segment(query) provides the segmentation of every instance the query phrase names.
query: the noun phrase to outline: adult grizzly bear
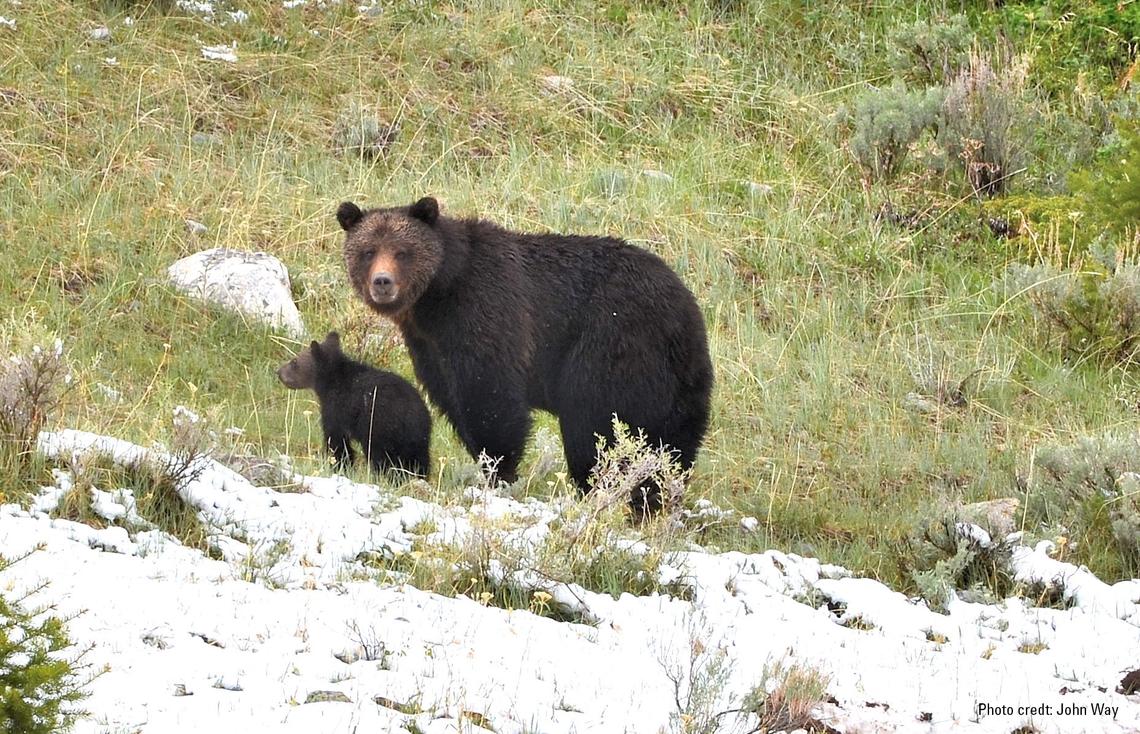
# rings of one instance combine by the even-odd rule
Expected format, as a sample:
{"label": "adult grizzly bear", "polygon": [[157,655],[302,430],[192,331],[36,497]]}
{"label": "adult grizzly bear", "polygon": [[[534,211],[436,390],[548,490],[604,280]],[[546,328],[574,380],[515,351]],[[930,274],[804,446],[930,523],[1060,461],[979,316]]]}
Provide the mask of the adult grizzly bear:
{"label": "adult grizzly bear", "polygon": [[[613,416],[674,451],[682,468],[691,468],[707,427],[713,375],[703,318],[692,294],[660,257],[615,238],[514,232],[487,221],[441,216],[435,198],[425,197],[409,206],[362,210],[352,202],[341,203],[336,217],[346,233],[344,252],[350,282],[367,305],[399,326],[417,376],[473,457],[483,452],[498,461],[498,475],[506,481],[514,481],[530,428],[532,407],[558,416],[569,472],[584,492],[596,458],[597,435],[611,440]],[[634,502],[637,510],[656,509],[661,501],[652,487],[647,496]]]}

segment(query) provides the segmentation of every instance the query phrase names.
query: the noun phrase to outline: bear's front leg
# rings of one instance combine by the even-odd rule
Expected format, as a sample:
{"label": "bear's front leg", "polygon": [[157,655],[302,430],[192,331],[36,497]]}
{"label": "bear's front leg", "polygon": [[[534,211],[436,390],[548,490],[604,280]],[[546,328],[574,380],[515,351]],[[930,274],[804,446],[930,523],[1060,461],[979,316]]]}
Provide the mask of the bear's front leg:
{"label": "bear's front leg", "polygon": [[333,457],[336,466],[339,470],[343,470],[352,465],[355,460],[355,452],[347,435],[339,434],[326,433],[325,440],[327,448]]}

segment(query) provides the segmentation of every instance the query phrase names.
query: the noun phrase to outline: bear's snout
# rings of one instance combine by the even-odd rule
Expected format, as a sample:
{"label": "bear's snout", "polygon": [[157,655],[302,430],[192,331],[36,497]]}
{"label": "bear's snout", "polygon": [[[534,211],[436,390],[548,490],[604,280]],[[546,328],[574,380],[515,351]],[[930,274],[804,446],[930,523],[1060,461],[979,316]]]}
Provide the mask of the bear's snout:
{"label": "bear's snout", "polygon": [[395,300],[398,294],[398,287],[392,273],[388,272],[377,272],[372,275],[369,285],[369,289],[370,295],[375,302],[380,304],[389,303]]}

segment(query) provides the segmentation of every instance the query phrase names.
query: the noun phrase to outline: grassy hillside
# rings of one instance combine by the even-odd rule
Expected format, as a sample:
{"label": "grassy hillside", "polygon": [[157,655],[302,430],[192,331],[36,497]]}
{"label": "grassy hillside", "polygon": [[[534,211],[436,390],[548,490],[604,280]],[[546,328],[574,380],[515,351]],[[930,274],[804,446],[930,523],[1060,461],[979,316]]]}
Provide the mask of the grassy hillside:
{"label": "grassy hillside", "polygon": [[[25,2],[0,9],[16,26],[0,26],[0,310],[11,350],[59,335],[77,379],[57,425],[107,432],[142,443],[168,440],[171,408],[185,403],[220,427],[236,426],[259,455],[291,454],[310,472],[324,466],[313,400],[277,385],[274,371],[299,345],[261,327],[188,299],[165,285],[165,268],[178,257],[215,245],[268,251],[288,264],[299,309],[314,337],[339,328],[347,349],[409,376],[411,365],[389,326],[365,312],[346,285],[333,211],[344,198],[379,206],[436,194],[447,212],[482,215],[516,228],[620,235],[665,257],[695,292],[707,318],[717,374],[713,423],[688,493],[760,518],[759,533],[716,527],[696,539],[726,549],[780,548],[821,557],[912,590],[905,539],[953,504],[1014,495],[1023,502],[1018,523],[1033,535],[1068,538],[1064,551],[1109,579],[1140,574],[1136,553],[1113,539],[1111,505],[1101,496],[1061,505],[1037,496],[1031,468],[1039,448],[1112,432],[1135,435],[1140,386],[1129,352],[1082,351],[1033,306],[1034,287],[1011,291],[1000,286],[1011,262],[1106,273],[1085,250],[1120,252],[1109,261],[1127,264],[1136,224],[1114,219],[1104,196],[1074,199],[1069,174],[1111,164],[1138,99],[1129,75],[1133,4],[1122,4],[1119,18],[1081,20],[1101,4],[901,2],[568,2],[406,3],[362,15],[354,3],[220,5],[209,15],[157,2]],[[915,89],[950,82],[916,73],[906,26],[965,9],[966,45],[1024,65],[1024,84],[1011,93],[1024,143],[1006,195],[982,206],[953,156],[936,155],[937,138],[925,131],[893,177],[870,174],[852,148],[862,96],[900,76]],[[470,460],[441,420],[435,438],[441,492],[453,491]],[[235,63],[204,59],[201,47],[235,43]],[[1001,239],[985,223],[991,216],[1023,232]],[[1078,8],[1076,23],[1055,20],[1067,4]],[[202,235],[187,231],[187,218],[208,226]],[[554,476],[529,478],[542,491]],[[248,11],[239,24],[224,10]]]}

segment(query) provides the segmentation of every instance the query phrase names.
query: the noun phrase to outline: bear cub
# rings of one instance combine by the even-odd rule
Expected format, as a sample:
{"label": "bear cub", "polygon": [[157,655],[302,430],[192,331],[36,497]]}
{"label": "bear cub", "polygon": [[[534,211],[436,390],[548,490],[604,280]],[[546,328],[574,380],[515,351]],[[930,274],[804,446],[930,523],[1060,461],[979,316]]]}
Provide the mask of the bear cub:
{"label": "bear cub", "polygon": [[359,442],[372,467],[378,472],[393,469],[401,469],[422,477],[428,472],[431,419],[425,403],[418,392],[408,381],[393,373],[374,368],[349,358],[341,349],[338,332],[332,331],[320,343],[313,341],[310,346],[277,370],[281,382],[289,389],[312,389],[317,395],[326,445],[341,469],[356,459],[352,440]]}

